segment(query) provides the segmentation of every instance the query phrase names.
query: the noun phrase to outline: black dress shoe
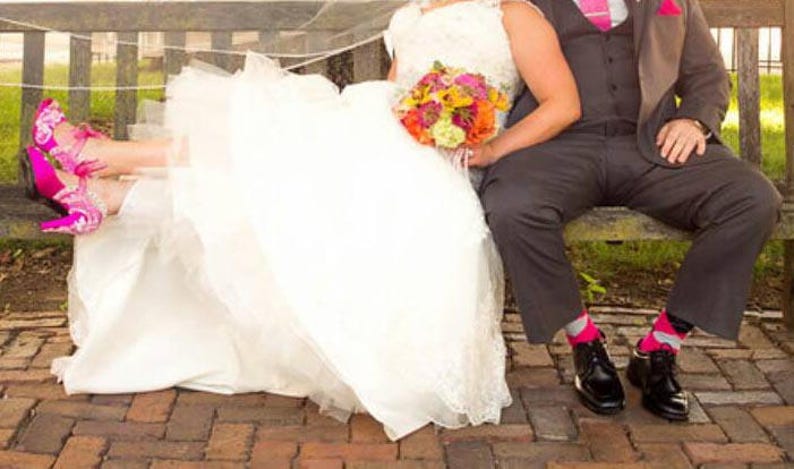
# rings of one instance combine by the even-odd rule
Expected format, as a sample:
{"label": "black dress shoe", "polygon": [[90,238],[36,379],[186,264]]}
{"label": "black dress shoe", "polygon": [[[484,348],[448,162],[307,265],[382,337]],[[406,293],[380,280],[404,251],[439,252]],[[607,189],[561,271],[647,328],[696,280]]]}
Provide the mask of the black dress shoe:
{"label": "black dress shoe", "polygon": [[655,414],[666,419],[679,421],[688,420],[689,412],[689,403],[687,394],[683,391],[676,379],[676,356],[668,350],[663,350],[645,353],[635,349],[627,370],[627,376],[630,382],[642,390],[642,403],[645,408]]}
{"label": "black dress shoe", "polygon": [[573,355],[576,374],[574,382],[575,388],[582,403],[595,413],[609,415],[617,413],[625,407],[625,395],[615,367],[608,354],[603,344],[599,339],[591,342],[577,344],[573,350]]}

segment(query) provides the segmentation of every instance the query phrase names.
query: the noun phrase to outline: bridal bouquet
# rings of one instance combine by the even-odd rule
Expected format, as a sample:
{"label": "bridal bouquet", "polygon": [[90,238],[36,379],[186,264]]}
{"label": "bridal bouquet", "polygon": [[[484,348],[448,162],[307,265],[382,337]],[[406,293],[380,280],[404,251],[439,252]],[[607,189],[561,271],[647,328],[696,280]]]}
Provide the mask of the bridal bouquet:
{"label": "bridal bouquet", "polygon": [[401,123],[419,143],[434,146],[446,150],[454,150],[466,145],[475,145],[483,142],[494,136],[497,131],[496,111],[507,111],[509,107],[508,97],[506,93],[488,84],[482,75],[467,72],[461,69],[447,67],[437,61],[430,72],[423,76],[413,88],[399,101],[394,110]]}

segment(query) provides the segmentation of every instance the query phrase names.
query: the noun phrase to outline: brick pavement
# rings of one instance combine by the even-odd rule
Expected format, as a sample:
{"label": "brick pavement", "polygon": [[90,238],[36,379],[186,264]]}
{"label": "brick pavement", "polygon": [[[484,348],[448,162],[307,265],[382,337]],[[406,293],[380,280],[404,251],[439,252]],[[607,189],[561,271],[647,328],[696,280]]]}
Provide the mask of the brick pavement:
{"label": "brick pavement", "polygon": [[[521,468],[580,469],[591,468],[794,468],[794,334],[785,332],[775,315],[748,316],[738,344],[697,333],[689,340],[680,360],[681,379],[694,396],[694,407],[690,423],[672,424],[642,411],[637,392],[628,385],[629,409],[615,418],[598,417],[581,407],[571,389],[572,365],[570,350],[560,335],[550,346],[531,346],[524,341],[518,314],[508,313],[502,326],[510,347],[508,378],[515,403],[503,413],[503,424],[451,431],[427,427],[397,443],[389,442],[378,424],[366,415],[357,415],[346,425],[318,414],[316,406],[304,400],[264,394],[226,396],[172,389],[137,395],[66,395],[47,371],[51,360],[72,350],[64,313],[57,312],[25,313],[0,313],[0,461],[0,468],[218,468],[352,469]],[[610,350],[619,366],[625,368],[632,344],[651,322],[651,312],[596,308],[594,316],[610,338]]]}

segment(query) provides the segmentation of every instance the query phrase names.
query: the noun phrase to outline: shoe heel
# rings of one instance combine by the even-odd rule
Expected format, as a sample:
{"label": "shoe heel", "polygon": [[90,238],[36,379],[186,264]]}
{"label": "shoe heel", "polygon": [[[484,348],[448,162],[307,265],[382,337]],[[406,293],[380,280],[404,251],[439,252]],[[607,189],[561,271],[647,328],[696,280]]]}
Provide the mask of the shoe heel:
{"label": "shoe heel", "polygon": [[40,226],[41,231],[45,233],[61,233],[76,234],[74,227],[80,221],[81,216],[77,214],[68,214],[65,216],[60,218],[47,221],[41,223]]}
{"label": "shoe heel", "polygon": [[634,386],[641,389],[643,386],[641,380],[637,374],[636,370],[629,364],[626,371],[626,376],[629,382]]}
{"label": "shoe heel", "polygon": [[38,157],[45,158],[35,147],[28,147],[24,153],[20,154],[19,161],[26,197],[31,200],[45,205],[60,215],[64,216],[69,213],[62,205],[46,197],[40,192],[36,183],[36,178],[31,159],[34,155]]}

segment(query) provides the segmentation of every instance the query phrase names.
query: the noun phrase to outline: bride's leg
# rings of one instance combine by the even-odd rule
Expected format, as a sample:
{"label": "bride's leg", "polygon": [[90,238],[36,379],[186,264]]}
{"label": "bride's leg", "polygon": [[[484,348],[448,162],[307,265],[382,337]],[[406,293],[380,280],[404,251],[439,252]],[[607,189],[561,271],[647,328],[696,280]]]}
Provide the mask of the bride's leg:
{"label": "bride's leg", "polygon": [[[158,139],[139,141],[120,141],[89,138],[82,150],[81,154],[84,159],[92,160],[96,159],[105,164],[107,167],[95,174],[101,178],[126,174],[133,174],[137,169],[145,167],[164,167],[174,158],[174,152],[183,152],[186,145],[180,145],[172,139]],[[67,122],[63,122],[55,128],[55,139],[67,148],[74,144],[74,137],[72,133],[74,126]]]}
{"label": "bride's leg", "polygon": [[[133,181],[121,181],[113,179],[105,179],[97,178],[87,180],[88,189],[96,194],[105,204],[108,211],[108,215],[114,215],[118,213],[126,197],[134,183]],[[78,184],[78,178],[71,174],[58,170],[56,173],[58,177],[64,184],[75,186]]]}

